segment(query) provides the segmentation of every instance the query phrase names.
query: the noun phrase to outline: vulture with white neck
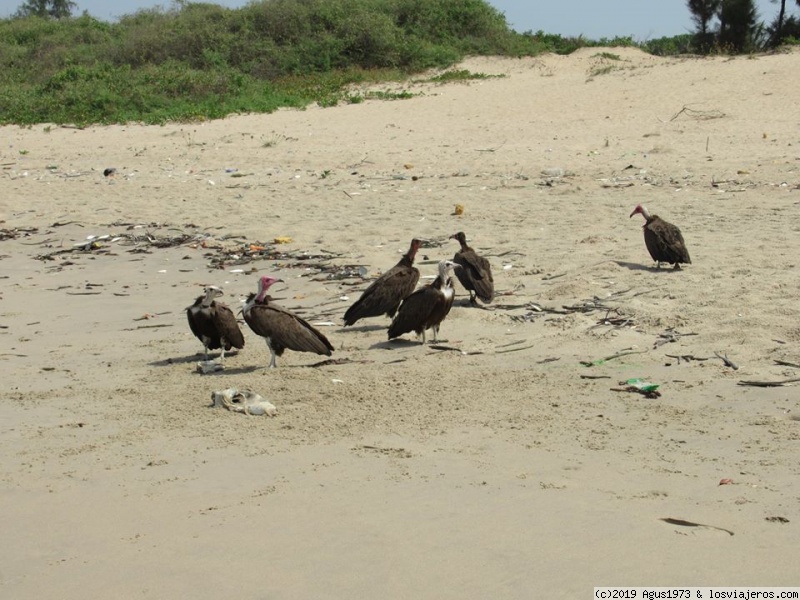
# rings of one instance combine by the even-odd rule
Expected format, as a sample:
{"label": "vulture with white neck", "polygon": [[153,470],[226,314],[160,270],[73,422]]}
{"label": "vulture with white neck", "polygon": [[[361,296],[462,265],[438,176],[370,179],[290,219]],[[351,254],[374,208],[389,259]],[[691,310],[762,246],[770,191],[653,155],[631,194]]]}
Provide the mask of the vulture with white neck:
{"label": "vulture with white neck", "polygon": [[413,292],[419,279],[419,270],[412,265],[421,243],[419,239],[412,239],[409,249],[396,265],[384,273],[371,284],[367,288],[360,297],[346,312],[344,316],[344,326],[352,325],[362,318],[374,317],[386,314],[389,318],[393,317],[402,301]]}
{"label": "vulture with white neck", "polygon": [[225,352],[232,348],[243,349],[245,342],[244,337],[239,327],[235,316],[228,306],[214,299],[223,295],[223,290],[215,286],[206,286],[204,294],[198,297],[193,304],[186,309],[188,321],[192,332],[203,344],[207,361],[209,350],[221,349],[220,359],[224,360]]}
{"label": "vulture with white neck", "polygon": [[659,269],[662,262],[674,265],[674,269],[680,269],[680,263],[691,264],[691,260],[681,232],[679,228],[655,215],[651,215],[643,205],[638,204],[629,216],[632,217],[636,214],[641,214],[645,220],[643,228],[646,247]]}
{"label": "vulture with white neck", "polygon": [[454,292],[452,279],[450,274],[457,263],[450,261],[439,261],[438,266],[438,275],[433,282],[417,290],[404,299],[388,330],[388,339],[392,339],[413,331],[422,337],[422,344],[426,341],[426,329],[433,329],[433,342],[438,341],[438,333],[440,325],[448,314],[453,304]]}
{"label": "vulture with white neck", "polygon": [[258,281],[258,293],[249,295],[242,312],[245,320],[254,333],[264,338],[271,353],[269,368],[277,368],[276,357],[281,356],[286,349],[302,352],[308,352],[330,356],[334,348],[324,335],[300,317],[273,302],[267,292],[272,285],[283,280],[263,275]]}

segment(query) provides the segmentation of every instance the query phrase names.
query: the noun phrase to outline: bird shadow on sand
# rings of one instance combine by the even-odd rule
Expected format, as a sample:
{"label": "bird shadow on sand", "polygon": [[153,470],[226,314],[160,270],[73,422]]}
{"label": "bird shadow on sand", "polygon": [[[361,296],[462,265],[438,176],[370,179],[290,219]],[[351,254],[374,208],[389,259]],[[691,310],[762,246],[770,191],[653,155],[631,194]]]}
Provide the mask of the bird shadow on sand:
{"label": "bird shadow on sand", "polygon": [[251,373],[258,370],[268,369],[266,366],[260,365],[249,365],[251,366],[239,367],[229,367],[225,366],[225,368],[218,371],[214,371],[207,373],[198,373],[205,377],[210,376],[238,375]]}
{"label": "bird shadow on sand", "polygon": [[350,331],[355,332],[371,332],[380,330],[384,330],[388,328],[388,324],[384,325],[368,325],[354,326],[342,327],[338,330],[341,332],[346,332]]}
{"label": "bird shadow on sand", "polygon": [[[171,357],[147,363],[151,366],[164,367],[177,364],[185,364],[195,362],[205,361],[206,359],[203,353],[193,354],[193,355],[177,357]],[[219,359],[220,355],[219,353],[210,353],[208,359],[209,360],[214,360]],[[237,355],[239,353],[233,352],[226,352],[226,357],[232,357]]]}
{"label": "bird shadow on sand", "polygon": [[376,349],[393,350],[402,348],[419,347],[423,345],[420,340],[407,339],[403,338],[396,339],[375,343],[370,346],[370,349]]}
{"label": "bird shadow on sand", "polygon": [[640,263],[633,263],[622,261],[616,260],[612,262],[614,262],[618,265],[624,268],[634,271],[648,271],[652,272],[667,271],[671,271],[671,268],[663,269],[658,269],[657,267],[653,266],[644,265]]}

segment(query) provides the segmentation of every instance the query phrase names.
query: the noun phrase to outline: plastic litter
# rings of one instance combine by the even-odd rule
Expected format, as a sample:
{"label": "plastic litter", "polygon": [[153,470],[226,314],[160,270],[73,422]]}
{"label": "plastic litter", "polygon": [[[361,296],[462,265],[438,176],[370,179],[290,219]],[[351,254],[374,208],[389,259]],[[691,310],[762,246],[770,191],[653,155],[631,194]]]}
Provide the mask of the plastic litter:
{"label": "plastic litter", "polygon": [[255,392],[246,389],[240,390],[236,388],[228,388],[228,389],[212,392],[212,407],[223,407],[231,411],[242,413],[249,415],[260,415],[273,416],[277,415],[277,408],[271,403]]}

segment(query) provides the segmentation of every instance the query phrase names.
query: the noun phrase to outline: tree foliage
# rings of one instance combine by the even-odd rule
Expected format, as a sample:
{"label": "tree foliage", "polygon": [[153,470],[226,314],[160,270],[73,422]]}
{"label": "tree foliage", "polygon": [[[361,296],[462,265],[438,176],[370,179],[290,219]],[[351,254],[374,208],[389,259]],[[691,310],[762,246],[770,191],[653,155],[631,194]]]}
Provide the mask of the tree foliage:
{"label": "tree foliage", "polygon": [[755,39],[758,28],[757,15],[754,0],[722,0],[719,11],[719,43],[724,48],[729,48],[737,52],[751,51],[755,49]]}
{"label": "tree foliage", "polygon": [[76,2],[69,0],[27,0],[17,9],[16,16],[19,18],[34,16],[45,18],[54,18],[58,19],[72,16],[72,11],[77,8]]}

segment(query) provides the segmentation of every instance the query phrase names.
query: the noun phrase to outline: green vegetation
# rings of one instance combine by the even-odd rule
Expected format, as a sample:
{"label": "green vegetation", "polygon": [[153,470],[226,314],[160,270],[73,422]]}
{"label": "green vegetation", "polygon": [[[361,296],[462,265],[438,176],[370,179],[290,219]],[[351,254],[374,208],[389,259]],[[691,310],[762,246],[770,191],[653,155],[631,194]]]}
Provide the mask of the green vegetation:
{"label": "green vegetation", "polygon": [[[254,0],[241,9],[229,9],[213,4],[176,0],[169,9],[145,9],[109,24],[87,15],[71,16],[76,4],[70,0],[26,0],[12,18],[0,20],[0,124],[70,123],[75,124],[140,122],[158,123],[219,118],[234,113],[269,112],[281,107],[332,106],[341,103],[358,103],[368,99],[400,100],[414,96],[407,90],[362,91],[382,83],[408,81],[411,76],[431,68],[447,69],[469,55],[531,56],[544,52],[567,54],[582,47],[635,46],[658,55],[697,51],[697,36],[686,35],[636,44],[630,37],[590,40],[535,32],[517,33],[509,28],[503,15],[484,0]],[[466,81],[490,76],[448,69],[434,81]],[[728,4],[727,33],[730,39],[751,30],[735,24]],[[798,39],[800,28],[792,16],[782,20],[783,29]],[[619,56],[605,52],[600,55],[611,61]]]}

